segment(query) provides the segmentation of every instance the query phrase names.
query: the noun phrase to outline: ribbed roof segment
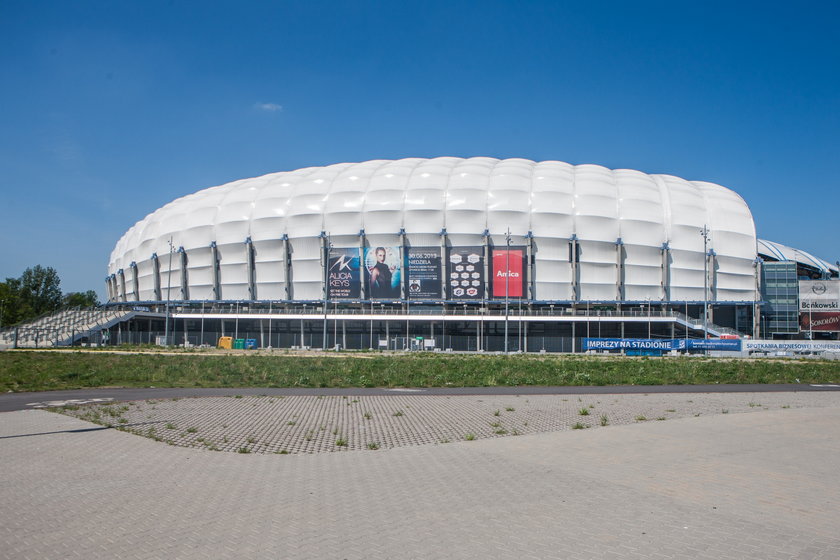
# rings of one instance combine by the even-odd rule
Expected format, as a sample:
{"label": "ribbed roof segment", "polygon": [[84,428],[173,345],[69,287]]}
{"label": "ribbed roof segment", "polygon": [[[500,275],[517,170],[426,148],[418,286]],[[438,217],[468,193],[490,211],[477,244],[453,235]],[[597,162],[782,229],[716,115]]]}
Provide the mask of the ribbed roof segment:
{"label": "ribbed roof segment", "polygon": [[626,243],[684,245],[696,248],[699,236],[694,230],[706,223],[712,231],[711,241],[717,252],[729,252],[721,245],[739,238],[737,254],[756,251],[753,219],[743,199],[733,191],[713,183],[687,181],[670,175],[650,175],[634,170],[612,170],[596,165],[572,165],[557,161],[536,162],[524,159],[462,158],[444,157],[431,159],[378,160],[307,168],[261,176],[206,189],[173,201],[139,221],[120,239],[111,255],[110,272],[156,253],[167,253],[169,238],[186,249],[247,239],[315,237],[325,230],[333,235],[354,235],[363,229],[367,234],[421,233],[479,234],[486,230],[498,235],[510,228],[512,234],[560,238],[572,237],[610,242],[620,238]]}

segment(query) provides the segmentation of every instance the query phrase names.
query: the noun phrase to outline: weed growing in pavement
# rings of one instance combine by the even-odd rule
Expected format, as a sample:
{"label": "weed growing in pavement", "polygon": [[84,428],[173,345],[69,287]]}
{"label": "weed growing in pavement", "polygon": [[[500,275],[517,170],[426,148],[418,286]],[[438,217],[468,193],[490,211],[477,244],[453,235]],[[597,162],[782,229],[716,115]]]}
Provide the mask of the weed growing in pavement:
{"label": "weed growing in pavement", "polygon": [[237,449],[237,453],[246,454],[251,453],[251,451],[248,447],[242,446]]}
{"label": "weed growing in pavement", "polygon": [[662,421],[666,420],[666,417],[662,416],[656,418],[657,421]]}
{"label": "weed growing in pavement", "polygon": [[250,436],[246,439],[247,443],[252,444],[256,443],[256,438],[252,436]]}
{"label": "weed growing in pavement", "polygon": [[369,420],[373,417],[372,416],[369,412],[365,412],[363,416],[365,419]]}
{"label": "weed growing in pavement", "polygon": [[763,406],[759,403],[750,402],[749,404],[748,402],[749,407],[753,408],[754,407],[758,407]]}
{"label": "weed growing in pavement", "polygon": [[394,413],[393,414],[394,417],[400,417],[404,415],[404,413],[403,412],[398,410]]}
{"label": "weed growing in pavement", "polygon": [[503,435],[508,433],[506,429],[502,428],[495,430],[495,433],[499,435]]}
{"label": "weed growing in pavement", "polygon": [[274,453],[277,454],[285,455],[289,454],[289,451],[285,449],[283,449]]}
{"label": "weed growing in pavement", "polygon": [[239,399],[243,398],[243,396],[241,395],[234,395],[234,398]]}
{"label": "weed growing in pavement", "polygon": [[287,424],[288,426],[292,426],[296,425],[296,422],[294,421],[288,421]]}
{"label": "weed growing in pavement", "polygon": [[676,409],[666,409],[666,412],[672,413],[676,412]]}
{"label": "weed growing in pavement", "polygon": [[195,427],[191,427],[186,430],[188,434],[189,433],[195,433],[199,430]]}
{"label": "weed growing in pavement", "polygon": [[347,440],[343,438],[340,438],[335,441],[335,445],[339,447],[346,447],[347,445]]}
{"label": "weed growing in pavement", "polygon": [[508,412],[514,412],[515,410],[515,408],[513,407],[507,407],[504,409]]}
{"label": "weed growing in pavement", "polygon": [[638,422],[642,422],[647,421],[647,420],[646,416],[642,415],[639,415],[635,417],[635,420]]}
{"label": "weed growing in pavement", "polygon": [[572,429],[576,430],[580,429],[584,429],[589,427],[588,425],[577,422],[572,427]]}
{"label": "weed growing in pavement", "polygon": [[581,408],[578,413],[582,416],[586,416],[590,414],[589,409],[585,408]]}
{"label": "weed growing in pavement", "polygon": [[475,434],[471,433],[467,433],[465,436],[465,440],[468,441],[472,441],[476,439],[476,438]]}
{"label": "weed growing in pavement", "polygon": [[495,410],[493,414],[495,416],[500,416],[500,410]]}
{"label": "weed growing in pavement", "polygon": [[702,414],[699,413],[696,413],[695,412],[694,417],[698,417]]}
{"label": "weed growing in pavement", "polygon": [[373,442],[371,442],[367,444],[367,448],[370,450],[378,450],[380,447],[379,443]]}
{"label": "weed growing in pavement", "polygon": [[497,428],[501,426],[501,423],[499,422],[492,422],[494,423],[490,423],[490,426],[494,428]]}
{"label": "weed growing in pavement", "polygon": [[790,405],[782,405],[781,409],[786,409],[790,408]]}
{"label": "weed growing in pavement", "polygon": [[122,424],[128,423],[128,419],[124,418],[119,418],[118,422]]}
{"label": "weed growing in pavement", "polygon": [[728,414],[729,412],[729,410],[727,409],[722,409],[721,413],[724,414]]}
{"label": "weed growing in pavement", "polygon": [[607,426],[609,422],[608,418],[606,414],[602,414],[600,417],[600,425],[603,426]]}
{"label": "weed growing in pavement", "polygon": [[170,422],[165,425],[166,430],[167,429],[172,430],[176,429],[176,425]]}

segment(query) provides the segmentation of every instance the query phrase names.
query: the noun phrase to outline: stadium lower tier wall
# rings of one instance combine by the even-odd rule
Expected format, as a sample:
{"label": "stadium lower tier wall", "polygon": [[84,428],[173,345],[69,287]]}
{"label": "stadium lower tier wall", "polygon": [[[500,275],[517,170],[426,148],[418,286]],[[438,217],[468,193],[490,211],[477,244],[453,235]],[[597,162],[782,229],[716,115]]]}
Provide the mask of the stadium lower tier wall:
{"label": "stadium lower tier wall", "polygon": [[165,319],[160,317],[138,317],[111,328],[107,344],[166,344],[166,333],[172,346],[217,346],[220,337],[254,341],[257,348],[336,348],[355,350],[400,350],[505,351],[516,352],[582,352],[583,338],[702,338],[702,331],[691,327],[673,317],[651,316],[647,321],[643,316],[623,321],[617,318],[578,318],[574,321],[563,322],[521,321],[514,317],[481,321],[469,319],[422,320],[393,317],[389,320],[360,320],[349,317],[320,316],[314,315],[305,319],[265,318],[261,319],[229,317],[224,319],[195,316],[184,317],[173,314],[167,331]]}
{"label": "stadium lower tier wall", "polygon": [[[593,239],[459,234],[444,236],[430,234],[315,237],[227,242],[196,247],[175,246],[160,256],[137,250],[113,263],[106,283],[110,302],[185,300],[257,300],[310,301],[323,299],[326,290],[330,300],[477,300],[504,298],[504,291],[534,301],[703,301],[705,283],[709,301],[755,301],[757,293],[756,253],[732,252],[724,242],[704,253],[703,239],[694,232],[685,243],[615,238]],[[377,262],[389,268],[391,285],[383,288],[370,280]],[[384,251],[384,259],[377,261],[378,251]]]}

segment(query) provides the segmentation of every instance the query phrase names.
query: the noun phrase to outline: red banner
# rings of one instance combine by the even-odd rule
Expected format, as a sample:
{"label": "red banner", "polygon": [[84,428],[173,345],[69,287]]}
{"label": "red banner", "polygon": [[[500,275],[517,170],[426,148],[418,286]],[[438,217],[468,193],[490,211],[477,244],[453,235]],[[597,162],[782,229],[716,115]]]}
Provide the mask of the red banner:
{"label": "red banner", "polygon": [[512,249],[510,250],[493,250],[492,264],[493,274],[492,289],[494,298],[504,298],[507,290],[507,296],[515,298],[524,297],[523,249]]}
{"label": "red banner", "polygon": [[805,312],[800,314],[800,326],[802,331],[806,332],[810,331],[831,332],[840,331],[840,312]]}

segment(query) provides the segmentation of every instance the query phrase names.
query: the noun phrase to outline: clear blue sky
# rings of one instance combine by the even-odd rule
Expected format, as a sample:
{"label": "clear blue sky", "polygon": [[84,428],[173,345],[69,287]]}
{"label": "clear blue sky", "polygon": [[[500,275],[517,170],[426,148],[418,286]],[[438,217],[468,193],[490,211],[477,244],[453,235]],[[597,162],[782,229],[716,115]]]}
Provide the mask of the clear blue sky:
{"label": "clear blue sky", "polygon": [[382,158],[484,155],[598,164],[719,183],[740,193],[752,208],[759,236],[810,251],[832,262],[840,258],[840,181],[840,42],[837,31],[840,2],[363,2],[300,2],[66,1],[0,0],[0,165],[2,180],[0,278],[19,276],[28,265],[55,266],[65,291],[97,290],[102,298],[108,257],[115,243],[130,226],[167,202],[200,189],[237,179],[308,166]]}

